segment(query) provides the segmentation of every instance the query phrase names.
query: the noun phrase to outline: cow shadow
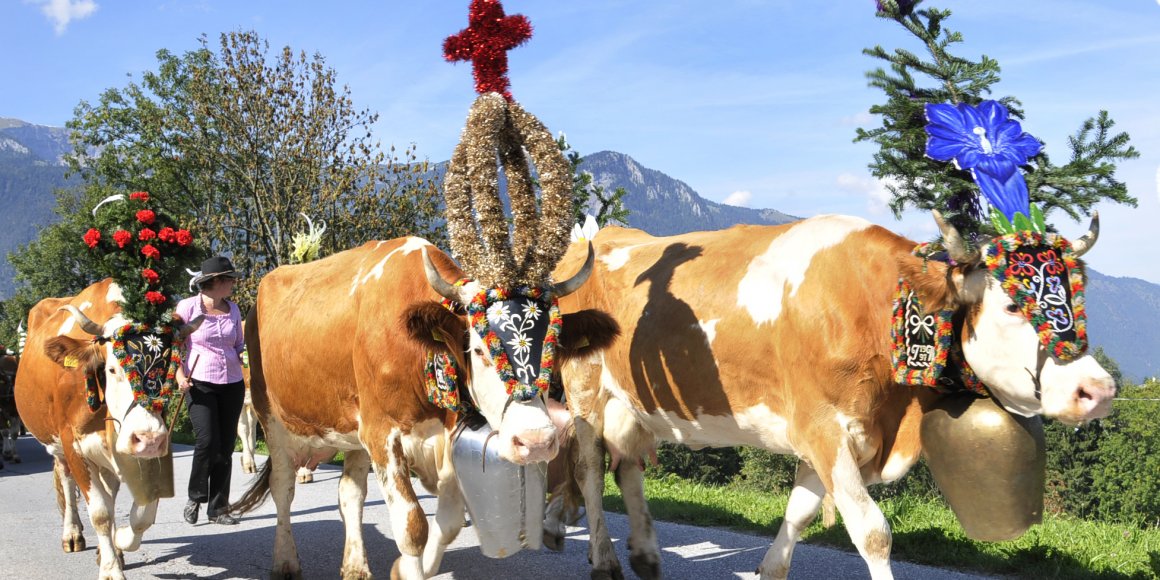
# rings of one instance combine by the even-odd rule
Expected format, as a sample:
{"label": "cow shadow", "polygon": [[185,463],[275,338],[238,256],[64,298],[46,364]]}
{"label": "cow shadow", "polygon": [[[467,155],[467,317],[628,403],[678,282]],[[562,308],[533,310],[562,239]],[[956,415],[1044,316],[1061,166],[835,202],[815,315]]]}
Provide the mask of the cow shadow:
{"label": "cow shadow", "polygon": [[[153,542],[178,545],[163,556],[148,562],[126,562],[126,571],[131,572],[136,568],[152,567],[149,573],[154,577],[164,579],[190,578],[191,569],[196,569],[197,578],[221,579],[234,578],[269,578],[273,554],[274,531],[273,526],[203,535],[159,538]],[[293,531],[304,578],[326,578],[337,577],[341,566],[345,532],[342,522],[337,520],[294,522]],[[400,554],[393,540],[378,531],[374,525],[366,523],[363,527],[363,537],[371,570],[386,578],[394,561]],[[183,571],[170,573],[155,571],[159,567],[181,567]]]}
{"label": "cow shadow", "polygon": [[16,450],[21,458],[21,462],[17,463],[9,461],[4,461],[4,468],[0,470],[0,477],[6,477],[51,472],[53,468],[53,459],[42,444],[31,435],[20,436],[16,441]]}
{"label": "cow shadow", "polygon": [[[718,369],[710,344],[710,340],[696,314],[690,306],[672,293],[671,284],[677,268],[702,256],[702,247],[677,243],[668,246],[657,261],[637,277],[634,286],[649,283],[647,301],[635,326],[629,353],[632,377],[643,406],[647,411],[659,408],[686,420],[695,420],[701,409],[712,409],[715,414],[729,414],[730,404],[725,396]],[[690,340],[697,335],[701,340]]]}

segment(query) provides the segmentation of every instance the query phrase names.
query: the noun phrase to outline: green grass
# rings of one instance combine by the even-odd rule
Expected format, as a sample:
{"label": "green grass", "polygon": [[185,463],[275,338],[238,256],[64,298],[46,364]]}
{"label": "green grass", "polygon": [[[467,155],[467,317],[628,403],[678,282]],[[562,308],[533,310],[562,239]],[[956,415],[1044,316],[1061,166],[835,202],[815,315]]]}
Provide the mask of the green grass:
{"label": "green grass", "polygon": [[[1010,575],[1027,578],[1094,579],[1143,579],[1160,577],[1160,529],[1141,530],[1133,526],[1084,521],[1066,517],[1047,515],[1043,524],[1035,526],[1015,541],[988,543],[969,540],[948,506],[939,500],[922,500],[903,497],[878,502],[893,530],[893,559],[992,574]],[[696,484],[670,476],[665,478],[645,480],[645,491],[653,517],[658,520],[729,528],[773,537],[781,524],[788,495],[758,492],[734,487],[715,487]],[[832,546],[853,551],[853,545],[841,524],[826,530],[819,521],[810,526],[802,536],[805,543]],[[609,475],[605,483],[605,509],[624,512],[624,505],[617,488]]]}

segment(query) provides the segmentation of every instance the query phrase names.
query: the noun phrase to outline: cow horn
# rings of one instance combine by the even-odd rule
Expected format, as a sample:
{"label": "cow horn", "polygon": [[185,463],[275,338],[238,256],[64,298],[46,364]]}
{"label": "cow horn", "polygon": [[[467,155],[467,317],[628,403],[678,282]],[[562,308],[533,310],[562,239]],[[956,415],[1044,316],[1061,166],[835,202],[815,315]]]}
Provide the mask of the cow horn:
{"label": "cow horn", "polygon": [[979,254],[977,250],[969,250],[966,245],[962,237],[954,226],[945,221],[941,213],[936,209],[931,209],[932,213],[942,235],[949,257],[957,263],[964,264],[968,264],[977,262],[979,258]]}
{"label": "cow horn", "polygon": [[588,243],[588,252],[586,260],[580,271],[571,278],[553,286],[553,292],[557,298],[569,295],[577,290],[586,282],[590,275],[594,264],[594,249],[590,240]]}
{"label": "cow horn", "polygon": [[181,339],[185,339],[199,328],[205,319],[205,314],[198,316],[189,322],[183,325],[178,329],[177,334]]}
{"label": "cow horn", "polygon": [[94,336],[103,336],[104,332],[103,327],[94,322],[78,309],[70,304],[60,308],[69,312],[73,318],[80,326],[83,331]]}
{"label": "cow horn", "polygon": [[1080,257],[1092,248],[1098,239],[1099,235],[1099,218],[1098,211],[1093,212],[1088,232],[1072,243],[1072,249],[1075,256]]}
{"label": "cow horn", "polygon": [[427,280],[431,287],[440,295],[449,300],[456,302],[460,301],[459,293],[454,285],[447,282],[439,273],[436,267],[433,263],[425,247],[422,251],[424,262],[424,267]]}

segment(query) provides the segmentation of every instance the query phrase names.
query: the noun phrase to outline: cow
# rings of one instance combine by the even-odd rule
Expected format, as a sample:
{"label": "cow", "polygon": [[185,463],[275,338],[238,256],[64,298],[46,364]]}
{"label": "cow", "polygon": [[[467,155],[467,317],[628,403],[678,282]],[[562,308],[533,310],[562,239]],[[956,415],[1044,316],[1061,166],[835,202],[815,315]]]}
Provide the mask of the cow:
{"label": "cow", "polygon": [[[345,578],[371,577],[362,535],[362,512],[368,472],[372,466],[389,510],[391,527],[400,555],[392,565],[391,578],[426,578],[437,572],[445,549],[464,524],[465,502],[450,459],[451,435],[460,413],[432,404],[424,382],[427,351],[447,353],[466,376],[460,390],[465,391],[494,430],[489,444],[504,459],[520,465],[547,461],[557,453],[557,434],[540,396],[522,400],[508,395],[491,354],[464,317],[439,304],[447,296],[464,305],[481,290],[477,281],[453,285],[465,275],[448,256],[423,239],[411,237],[370,243],[303,264],[278,267],[260,281],[256,307],[248,316],[246,338],[250,361],[252,398],[271,453],[254,484],[230,509],[244,513],[272,494],[277,510],[272,577],[299,578],[302,572],[290,525],[295,467],[312,466],[342,450],[346,455],[339,487],[339,507],[346,530],[341,574]],[[605,345],[612,333],[581,311],[564,320],[557,357],[577,356]],[[428,524],[411,483],[412,472],[438,500],[437,512]],[[590,262],[551,290],[565,296],[583,282],[591,268]]]}
{"label": "cow", "polygon": [[18,359],[13,355],[4,355],[4,348],[0,345],[0,469],[4,464],[4,460],[13,463],[20,463],[21,459],[16,449],[16,441],[20,435],[22,425],[19,414],[16,408],[14,393],[15,376],[18,368]]}
{"label": "cow", "polygon": [[[259,423],[253,405],[250,384],[250,373],[247,365],[243,370],[246,387],[243,407],[239,419],[237,434],[242,446],[240,458],[242,473],[252,474],[257,473],[255,454]],[[298,483],[309,483],[313,481],[313,469],[302,465],[297,471],[296,476]]]}
{"label": "cow", "polygon": [[[123,552],[138,550],[143,533],[154,523],[158,503],[156,499],[141,505],[135,501],[129,511],[129,524],[115,529],[114,510],[117,492],[122,482],[116,454],[143,459],[161,457],[169,453],[169,433],[163,416],[139,402],[113,349],[112,332],[130,322],[120,313],[121,290],[110,278],[93,284],[74,297],[43,299],[30,311],[27,342],[16,377],[15,393],[18,410],[29,432],[44,445],[54,460],[54,483],[63,518],[62,547],[66,553],[84,550],[85,542],[76,503],[78,490],[87,502],[90,519],[98,539],[98,579],[123,579]],[[195,323],[183,326],[177,333],[186,335],[197,327]],[[88,393],[99,397],[99,407],[93,412]],[[88,383],[99,385],[96,393],[85,388]]]}
{"label": "cow", "polygon": [[[875,578],[890,578],[890,527],[865,486],[900,479],[920,456],[919,424],[924,411],[940,396],[932,389],[894,383],[891,353],[892,304],[901,277],[910,283],[928,310],[950,309],[963,356],[1002,407],[1022,416],[1043,415],[1074,425],[1107,415],[1115,392],[1114,381],[1089,353],[1067,361],[1046,354],[1033,326],[962,238],[936,213],[952,262],[915,256],[916,243],[857,217],[827,215],[779,226],[736,226],[727,230],[656,238],[636,229],[608,228],[594,236],[598,259],[588,284],[560,302],[563,312],[598,308],[612,315],[625,337],[608,349],[564,364],[562,375],[580,449],[575,473],[587,507],[593,579],[623,577],[600,510],[605,444],[630,517],[630,566],[642,579],[659,577],[659,551],[643,493],[641,461],[659,438],[695,447],[747,445],[802,458],[782,526],[757,570],[762,579],[787,578],[794,545],[830,492],[852,540]],[[559,272],[575,268],[585,255],[575,244],[557,266]],[[1091,231],[1072,245],[1076,257],[1091,247],[1099,231],[1094,217]]]}

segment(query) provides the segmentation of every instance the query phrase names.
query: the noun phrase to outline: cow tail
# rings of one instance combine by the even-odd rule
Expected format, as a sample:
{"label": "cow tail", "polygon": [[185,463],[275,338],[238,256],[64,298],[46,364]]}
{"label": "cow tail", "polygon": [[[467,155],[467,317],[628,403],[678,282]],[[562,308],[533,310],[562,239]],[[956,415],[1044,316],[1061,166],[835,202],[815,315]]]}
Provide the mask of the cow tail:
{"label": "cow tail", "polygon": [[263,504],[270,494],[270,481],[271,477],[273,460],[269,458],[264,462],[263,466],[250,487],[238,500],[229,507],[229,512],[238,515],[243,515],[255,509]]}

